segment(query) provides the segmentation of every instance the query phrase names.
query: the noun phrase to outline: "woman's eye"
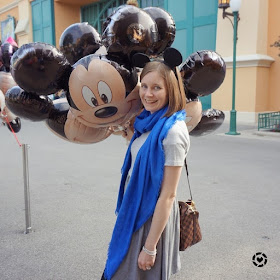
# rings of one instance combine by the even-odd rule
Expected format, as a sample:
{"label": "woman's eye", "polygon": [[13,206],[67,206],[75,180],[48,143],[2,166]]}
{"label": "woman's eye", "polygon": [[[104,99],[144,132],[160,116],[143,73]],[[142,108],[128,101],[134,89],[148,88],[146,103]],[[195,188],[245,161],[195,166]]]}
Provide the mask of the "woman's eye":
{"label": "woman's eye", "polygon": [[82,93],[83,97],[89,106],[94,107],[98,106],[98,102],[95,95],[93,93],[87,86],[84,86],[82,89]]}
{"label": "woman's eye", "polygon": [[148,87],[144,84],[141,84],[141,88],[146,89]]}
{"label": "woman's eye", "polygon": [[108,103],[111,102],[112,98],[112,93],[110,88],[105,82],[101,81],[98,84],[98,88],[99,94],[101,98],[104,103]]}
{"label": "woman's eye", "polygon": [[162,89],[158,86],[153,87],[156,89],[154,90],[158,90]]}

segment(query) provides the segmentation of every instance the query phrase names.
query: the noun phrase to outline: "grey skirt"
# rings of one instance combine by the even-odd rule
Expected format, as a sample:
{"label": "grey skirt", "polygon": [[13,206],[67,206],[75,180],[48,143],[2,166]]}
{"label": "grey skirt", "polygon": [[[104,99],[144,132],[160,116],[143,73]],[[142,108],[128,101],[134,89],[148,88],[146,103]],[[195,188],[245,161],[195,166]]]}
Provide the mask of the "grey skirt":
{"label": "grey skirt", "polygon": [[129,250],[126,256],[118,269],[112,278],[112,280],[169,280],[172,274],[176,273],[180,270],[181,266],[179,252],[180,224],[179,208],[177,198],[174,203],[166,226],[157,245],[157,254],[155,264],[151,270],[145,271],[139,269],[138,264],[138,260],[139,254],[146,240],[151,224],[152,218],[149,219],[138,231],[133,234]]}

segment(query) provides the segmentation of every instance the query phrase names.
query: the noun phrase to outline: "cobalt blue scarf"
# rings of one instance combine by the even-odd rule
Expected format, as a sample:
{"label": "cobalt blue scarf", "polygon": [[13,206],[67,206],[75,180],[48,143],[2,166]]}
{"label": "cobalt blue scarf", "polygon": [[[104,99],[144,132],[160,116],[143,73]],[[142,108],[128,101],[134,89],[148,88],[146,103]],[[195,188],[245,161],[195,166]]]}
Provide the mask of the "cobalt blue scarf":
{"label": "cobalt blue scarf", "polygon": [[[135,132],[127,150],[122,169],[122,174],[116,212],[118,214],[108,251],[108,257],[105,270],[105,275],[106,279],[110,280],[118,268],[128,251],[133,233],[137,231],[153,214],[158,199],[163,178],[164,165],[165,159],[163,147],[163,141],[169,130],[177,120],[184,120],[186,115],[184,110],[175,113],[169,117],[163,117],[167,110],[167,106],[152,114],[145,110],[137,117],[134,124]],[[151,131],[148,137],[140,149],[136,157],[131,177],[124,195],[124,188],[126,180],[131,164],[131,146],[134,140],[142,134],[149,131]]]}

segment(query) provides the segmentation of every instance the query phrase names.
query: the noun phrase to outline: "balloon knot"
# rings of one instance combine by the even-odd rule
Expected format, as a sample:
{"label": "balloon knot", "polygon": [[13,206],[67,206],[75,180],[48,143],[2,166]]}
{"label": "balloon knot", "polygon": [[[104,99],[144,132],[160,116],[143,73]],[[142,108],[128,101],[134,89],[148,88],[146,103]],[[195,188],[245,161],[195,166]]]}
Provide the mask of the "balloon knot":
{"label": "balloon knot", "polygon": [[133,5],[134,6],[139,7],[138,1],[136,0],[128,0],[126,4],[129,5]]}

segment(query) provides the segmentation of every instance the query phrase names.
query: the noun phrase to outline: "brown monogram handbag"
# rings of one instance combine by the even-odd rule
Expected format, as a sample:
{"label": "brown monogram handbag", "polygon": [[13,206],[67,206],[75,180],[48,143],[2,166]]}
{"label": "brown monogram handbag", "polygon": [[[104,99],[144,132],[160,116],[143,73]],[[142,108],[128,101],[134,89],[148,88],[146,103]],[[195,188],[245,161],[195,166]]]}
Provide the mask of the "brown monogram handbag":
{"label": "brown monogram handbag", "polygon": [[190,193],[191,199],[185,202],[181,201],[177,202],[179,203],[180,217],[180,241],[179,250],[182,251],[186,250],[189,247],[197,243],[202,240],[201,230],[198,222],[199,214],[192,199],[192,195],[189,181],[188,172],[186,161],[186,158],[185,161],[185,166],[187,174],[187,179]]}

